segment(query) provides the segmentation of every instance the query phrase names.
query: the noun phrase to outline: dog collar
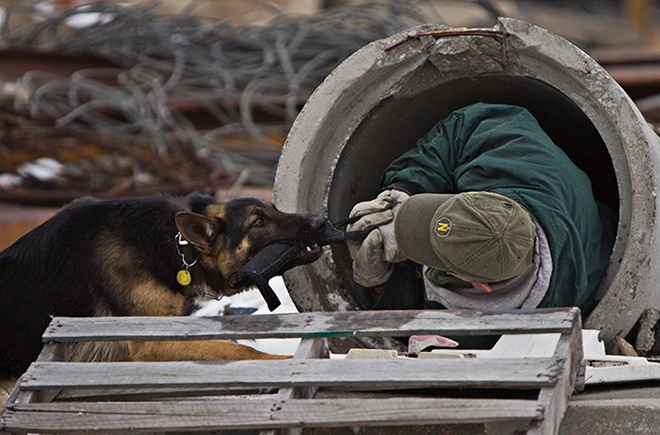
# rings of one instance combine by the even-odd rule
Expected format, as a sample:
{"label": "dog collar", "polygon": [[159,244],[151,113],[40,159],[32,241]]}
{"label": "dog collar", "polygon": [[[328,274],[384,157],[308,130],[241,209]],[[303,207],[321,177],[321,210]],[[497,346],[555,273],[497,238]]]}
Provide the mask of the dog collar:
{"label": "dog collar", "polygon": [[[182,247],[190,245],[188,241],[184,239],[180,232],[178,232],[175,237],[175,244],[178,254],[182,260],[182,267],[177,273],[176,278],[178,283],[184,287],[190,285],[192,281],[190,270],[190,268],[197,263],[198,259],[196,258],[191,262],[187,262],[184,251],[182,253]],[[194,290],[199,297],[213,299],[218,301],[222,299],[224,295],[215,295],[208,292],[198,285],[193,285]]]}

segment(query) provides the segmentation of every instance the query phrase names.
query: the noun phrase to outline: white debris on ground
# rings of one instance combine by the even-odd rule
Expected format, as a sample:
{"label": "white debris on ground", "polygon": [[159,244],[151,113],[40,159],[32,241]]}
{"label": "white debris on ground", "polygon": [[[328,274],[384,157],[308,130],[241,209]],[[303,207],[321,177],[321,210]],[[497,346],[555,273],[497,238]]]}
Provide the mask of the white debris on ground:
{"label": "white debris on ground", "polygon": [[26,162],[20,165],[17,169],[18,175],[25,177],[31,177],[41,181],[53,180],[62,174],[64,165],[55,159],[49,158],[39,158],[31,162]]}
{"label": "white debris on ground", "polygon": [[[211,300],[192,315],[197,316],[212,316],[223,315],[227,307],[231,307],[235,312],[239,309],[256,309],[252,315],[270,314],[266,304],[258,289],[252,289],[230,297],[224,297],[219,301]],[[300,339],[257,339],[255,340],[238,340],[238,343],[250,346],[265,352],[282,355],[293,355],[297,349]],[[298,311],[290,297],[283,280],[281,277],[275,277],[268,282],[273,289],[280,300],[282,304],[271,313],[275,314],[292,313],[297,313]]]}

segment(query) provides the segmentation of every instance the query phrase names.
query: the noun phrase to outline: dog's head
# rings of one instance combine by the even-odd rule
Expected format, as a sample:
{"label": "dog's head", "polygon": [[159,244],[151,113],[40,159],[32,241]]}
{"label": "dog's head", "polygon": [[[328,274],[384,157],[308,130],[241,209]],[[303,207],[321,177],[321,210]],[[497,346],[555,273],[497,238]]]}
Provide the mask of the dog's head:
{"label": "dog's head", "polygon": [[[201,265],[206,269],[217,272],[226,281],[230,281],[241,272],[248,263],[266,248],[279,257],[273,263],[276,269],[268,271],[271,276],[278,275],[295,266],[310,263],[318,259],[322,254],[321,246],[342,241],[342,233],[333,228],[323,216],[286,213],[279,211],[273,206],[252,198],[212,202],[206,206],[202,213],[180,212],[176,214],[176,225],[182,236],[196,248]],[[233,294],[246,288],[248,284],[239,282],[239,286],[233,285],[220,289],[214,287],[214,291],[227,295]],[[272,249],[276,246],[282,249]]]}

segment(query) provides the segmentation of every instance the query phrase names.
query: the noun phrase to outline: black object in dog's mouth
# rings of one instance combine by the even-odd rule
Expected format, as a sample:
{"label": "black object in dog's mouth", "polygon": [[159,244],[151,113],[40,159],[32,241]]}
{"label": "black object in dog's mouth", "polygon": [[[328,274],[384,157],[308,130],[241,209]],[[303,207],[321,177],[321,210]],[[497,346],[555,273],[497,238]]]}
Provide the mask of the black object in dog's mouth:
{"label": "black object in dog's mouth", "polygon": [[295,242],[291,241],[276,241],[265,246],[247,262],[240,272],[235,275],[234,287],[238,288],[252,283],[256,285],[271,311],[278,307],[281,303],[273,290],[268,283],[269,279],[275,276],[280,275],[292,268],[300,265],[309,264],[320,258],[322,254],[322,246],[326,244],[344,242],[344,234],[329,224],[321,235],[302,237]]}

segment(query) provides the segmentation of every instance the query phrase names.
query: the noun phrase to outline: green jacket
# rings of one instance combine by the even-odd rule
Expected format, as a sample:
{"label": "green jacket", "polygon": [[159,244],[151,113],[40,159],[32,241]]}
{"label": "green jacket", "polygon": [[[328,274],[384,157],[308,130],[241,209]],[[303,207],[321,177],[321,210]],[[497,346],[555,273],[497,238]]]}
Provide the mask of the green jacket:
{"label": "green jacket", "polygon": [[[579,306],[586,313],[592,308],[594,294],[607,268],[614,240],[615,218],[612,211],[594,199],[590,180],[544,132],[531,114],[524,108],[505,105],[478,103],[453,112],[418,141],[417,146],[393,161],[384,174],[381,184],[384,189],[398,187],[412,193],[455,193],[467,191],[492,191],[506,196],[516,201],[528,210],[540,224],[548,238],[553,264],[550,286],[539,307]],[[401,265],[386,286],[386,290],[394,285],[400,286],[406,279],[402,275],[409,275],[411,265]],[[417,294],[414,301],[405,304],[420,307],[420,299]],[[382,305],[403,302],[381,301],[376,308],[386,308]]]}

